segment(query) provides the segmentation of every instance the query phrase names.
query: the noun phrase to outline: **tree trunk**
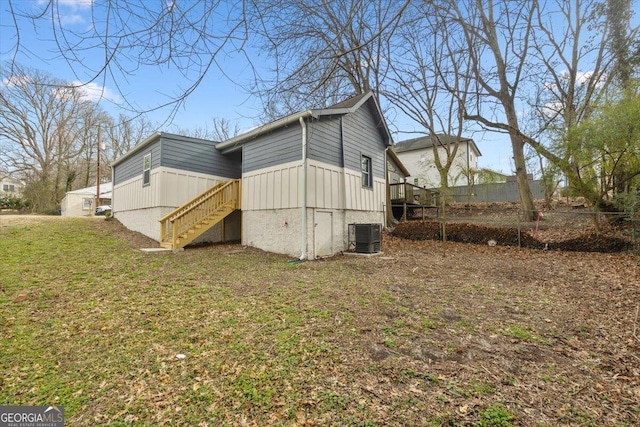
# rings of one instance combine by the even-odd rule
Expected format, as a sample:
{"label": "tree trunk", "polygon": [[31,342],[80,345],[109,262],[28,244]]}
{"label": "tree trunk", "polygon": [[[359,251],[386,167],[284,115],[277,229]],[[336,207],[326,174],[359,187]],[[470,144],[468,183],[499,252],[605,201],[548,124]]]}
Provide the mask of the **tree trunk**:
{"label": "tree trunk", "polygon": [[524,143],[521,138],[511,134],[511,140],[514,158],[516,176],[520,198],[521,208],[524,214],[525,221],[531,221],[535,220],[536,215],[534,202],[528,179],[524,151]]}

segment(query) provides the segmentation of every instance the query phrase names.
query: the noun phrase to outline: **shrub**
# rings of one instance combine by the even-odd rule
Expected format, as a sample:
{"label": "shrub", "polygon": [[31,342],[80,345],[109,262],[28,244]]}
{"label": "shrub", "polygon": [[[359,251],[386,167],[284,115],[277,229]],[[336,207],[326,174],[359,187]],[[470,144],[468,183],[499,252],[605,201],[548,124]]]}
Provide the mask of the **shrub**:
{"label": "shrub", "polygon": [[30,208],[30,203],[26,200],[20,197],[9,194],[4,195],[0,195],[0,209],[24,210]]}

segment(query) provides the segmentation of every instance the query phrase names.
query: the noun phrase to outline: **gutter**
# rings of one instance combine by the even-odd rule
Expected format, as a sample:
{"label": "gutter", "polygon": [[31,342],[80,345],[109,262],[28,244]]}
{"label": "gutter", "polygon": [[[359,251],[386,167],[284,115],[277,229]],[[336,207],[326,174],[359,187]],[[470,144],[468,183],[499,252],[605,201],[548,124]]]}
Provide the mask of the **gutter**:
{"label": "gutter", "polygon": [[298,119],[302,129],[302,163],[303,169],[302,184],[301,182],[302,190],[301,219],[301,251],[300,260],[305,260],[307,257],[307,128],[304,120],[304,116],[300,116]]}
{"label": "gutter", "polygon": [[262,134],[293,123],[305,118],[314,116],[314,112],[311,110],[308,110],[296,113],[258,127],[248,132],[219,143],[215,145],[215,148],[220,151],[227,149],[239,148],[239,146],[257,137]]}

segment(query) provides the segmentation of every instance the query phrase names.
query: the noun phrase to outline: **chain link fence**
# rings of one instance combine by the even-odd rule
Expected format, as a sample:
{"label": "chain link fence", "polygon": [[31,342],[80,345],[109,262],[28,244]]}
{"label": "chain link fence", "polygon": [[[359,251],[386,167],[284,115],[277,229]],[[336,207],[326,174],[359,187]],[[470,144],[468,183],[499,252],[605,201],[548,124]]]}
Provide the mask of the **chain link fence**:
{"label": "chain link fence", "polygon": [[618,213],[596,212],[582,206],[573,207],[569,204],[555,209],[542,209],[530,212],[523,211],[517,203],[489,203],[468,205],[460,204],[453,204],[445,208],[444,213],[440,207],[407,207],[406,221],[428,221],[446,223],[448,228],[456,228],[455,224],[469,224],[477,226],[476,234],[481,235],[483,228],[487,231],[486,235],[491,236],[490,229],[500,229],[517,234],[518,244],[531,237],[543,244],[591,239],[596,241],[596,235],[601,240],[606,238],[627,240],[631,249],[640,250],[640,214],[622,212]]}

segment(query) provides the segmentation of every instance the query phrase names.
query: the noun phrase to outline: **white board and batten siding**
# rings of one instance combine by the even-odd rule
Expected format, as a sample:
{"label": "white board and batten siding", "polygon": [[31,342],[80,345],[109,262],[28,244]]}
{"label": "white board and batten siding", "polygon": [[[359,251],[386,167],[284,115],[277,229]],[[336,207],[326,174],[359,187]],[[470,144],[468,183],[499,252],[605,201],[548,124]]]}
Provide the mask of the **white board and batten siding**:
{"label": "white board and batten siding", "polygon": [[326,209],[345,209],[344,174],[343,168],[312,160],[308,160],[307,165],[307,207]]}
{"label": "white board and batten siding", "polygon": [[150,184],[144,187],[142,183],[142,176],[136,177],[115,186],[113,191],[114,211],[121,211],[159,207],[166,207],[175,208],[185,203],[218,183],[229,181],[227,177],[219,177],[177,169],[161,167],[152,170],[150,176]]}
{"label": "white board and batten siding", "polygon": [[286,209],[300,207],[300,185],[302,182],[302,172],[301,161],[296,161],[274,166],[243,174],[242,183],[242,211],[278,209]]}
{"label": "white board and batten siding", "polygon": [[[361,172],[346,169],[308,159],[307,164],[307,207],[322,209],[341,209],[375,211],[382,211],[385,198],[385,179],[374,178],[373,188],[363,188]],[[242,211],[298,208],[302,206],[302,196],[300,192],[303,181],[302,176],[303,170],[302,161],[299,161],[268,168],[245,174],[242,181]]]}

